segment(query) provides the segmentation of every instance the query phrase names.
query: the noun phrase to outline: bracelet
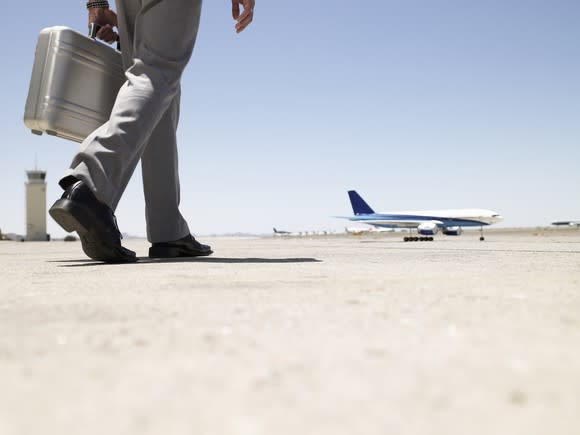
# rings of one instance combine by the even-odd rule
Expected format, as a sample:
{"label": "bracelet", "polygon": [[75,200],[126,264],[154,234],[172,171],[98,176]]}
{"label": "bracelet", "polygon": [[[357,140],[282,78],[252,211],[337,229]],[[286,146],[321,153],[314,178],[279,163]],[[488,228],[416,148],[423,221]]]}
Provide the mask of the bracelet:
{"label": "bracelet", "polygon": [[107,0],[89,0],[86,4],[86,8],[88,9],[97,8],[109,8],[109,4]]}

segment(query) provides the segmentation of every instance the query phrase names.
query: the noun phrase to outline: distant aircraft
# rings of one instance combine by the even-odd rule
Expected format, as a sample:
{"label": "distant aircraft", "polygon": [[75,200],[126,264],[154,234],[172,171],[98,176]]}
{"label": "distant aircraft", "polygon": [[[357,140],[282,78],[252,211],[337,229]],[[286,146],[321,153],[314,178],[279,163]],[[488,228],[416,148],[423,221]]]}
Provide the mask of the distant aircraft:
{"label": "distant aircraft", "polygon": [[284,235],[288,235],[292,233],[288,231],[277,230],[274,226],[273,230],[274,234]]}
{"label": "distant aircraft", "polygon": [[376,233],[389,232],[393,232],[394,230],[393,228],[375,227],[345,227],[345,233],[358,236],[367,233]]}
{"label": "distant aircraft", "polygon": [[367,227],[345,227],[345,233],[357,236],[359,236],[370,231],[371,228]]}
{"label": "distant aircraft", "polygon": [[353,210],[354,216],[345,218],[351,221],[359,222],[382,228],[406,228],[411,231],[416,228],[419,235],[428,237],[404,237],[404,241],[432,241],[435,234],[441,229],[442,233],[446,235],[460,235],[463,227],[480,227],[480,240],[484,241],[483,232],[483,226],[494,224],[503,220],[502,216],[495,211],[480,209],[435,210],[427,211],[405,211],[381,213],[376,213],[362,198],[356,191],[352,190],[348,193]]}
{"label": "distant aircraft", "polygon": [[575,220],[571,221],[560,221],[552,222],[552,225],[559,226],[563,226],[580,227],[580,220]]}

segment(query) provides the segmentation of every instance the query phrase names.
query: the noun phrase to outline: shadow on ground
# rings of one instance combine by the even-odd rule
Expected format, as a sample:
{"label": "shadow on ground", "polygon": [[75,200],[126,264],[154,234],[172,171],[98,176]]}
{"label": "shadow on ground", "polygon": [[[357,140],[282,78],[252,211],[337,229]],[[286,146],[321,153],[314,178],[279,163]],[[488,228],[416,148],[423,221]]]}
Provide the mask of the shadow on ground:
{"label": "shadow on ground", "polygon": [[59,260],[47,261],[51,263],[75,263],[73,264],[64,264],[57,267],[77,267],[115,265],[121,265],[130,266],[144,264],[179,263],[217,263],[234,264],[238,263],[247,264],[272,264],[295,263],[302,263],[323,262],[314,258],[230,258],[208,257],[190,257],[178,258],[156,259],[145,257],[140,257],[136,263],[128,263],[112,264],[94,261],[89,259],[75,260]]}

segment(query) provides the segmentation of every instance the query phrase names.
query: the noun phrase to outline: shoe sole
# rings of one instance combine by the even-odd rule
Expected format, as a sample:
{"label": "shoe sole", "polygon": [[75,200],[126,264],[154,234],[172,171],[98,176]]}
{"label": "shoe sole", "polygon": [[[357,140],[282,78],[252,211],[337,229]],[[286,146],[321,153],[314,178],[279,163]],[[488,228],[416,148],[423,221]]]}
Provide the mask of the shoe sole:
{"label": "shoe sole", "polygon": [[175,247],[149,247],[149,258],[166,258],[189,257],[193,257],[208,256],[212,254],[213,250],[200,252],[201,251],[192,251],[185,248]]}
{"label": "shoe sole", "polygon": [[66,199],[58,199],[49,211],[50,216],[66,231],[71,232],[76,231],[80,238],[83,250],[87,256],[95,260],[111,263],[120,263],[137,262],[136,256],[130,256],[122,254],[115,246],[104,243],[102,239],[103,232],[91,225],[91,222],[97,222],[93,214],[86,208],[73,201]]}

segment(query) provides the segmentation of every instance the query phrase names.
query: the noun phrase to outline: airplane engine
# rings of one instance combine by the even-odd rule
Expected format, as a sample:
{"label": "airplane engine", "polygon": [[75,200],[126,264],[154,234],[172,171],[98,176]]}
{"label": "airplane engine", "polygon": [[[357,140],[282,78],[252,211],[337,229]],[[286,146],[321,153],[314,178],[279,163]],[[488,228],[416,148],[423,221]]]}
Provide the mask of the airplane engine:
{"label": "airplane engine", "polygon": [[423,235],[435,235],[437,234],[439,229],[438,227],[435,223],[429,222],[425,222],[420,224],[417,228],[417,230],[418,234]]}
{"label": "airplane engine", "polygon": [[442,230],[443,234],[451,236],[458,236],[462,234],[462,228],[458,226],[453,226],[451,227],[444,227]]}

